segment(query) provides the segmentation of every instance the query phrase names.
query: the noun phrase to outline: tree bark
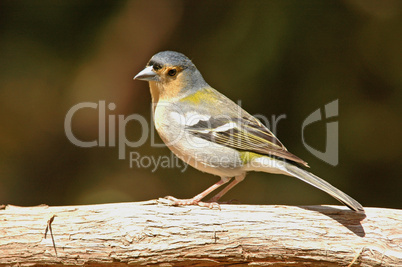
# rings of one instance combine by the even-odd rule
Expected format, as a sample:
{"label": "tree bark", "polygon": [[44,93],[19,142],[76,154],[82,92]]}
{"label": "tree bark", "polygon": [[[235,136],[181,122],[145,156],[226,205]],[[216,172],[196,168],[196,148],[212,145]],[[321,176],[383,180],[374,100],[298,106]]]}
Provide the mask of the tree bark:
{"label": "tree bark", "polygon": [[[146,202],[54,207],[43,206],[31,207],[3,206],[0,211],[0,265],[34,266],[39,265],[84,265],[89,266],[110,265],[117,266],[129,264],[136,265],[193,266],[228,265],[241,264],[245,265],[308,266],[402,266],[402,210],[373,208],[365,208],[366,214],[357,213],[340,206],[269,206],[247,205],[220,205],[221,210],[195,206],[174,207],[152,200]],[[50,225],[51,234],[48,230],[45,239],[45,230]]]}

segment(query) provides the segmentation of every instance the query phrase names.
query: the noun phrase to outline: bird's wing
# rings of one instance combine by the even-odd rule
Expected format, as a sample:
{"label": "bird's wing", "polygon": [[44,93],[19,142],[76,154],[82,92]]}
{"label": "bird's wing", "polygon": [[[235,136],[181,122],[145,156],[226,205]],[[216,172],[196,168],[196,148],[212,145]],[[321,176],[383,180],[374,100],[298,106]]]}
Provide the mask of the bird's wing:
{"label": "bird's wing", "polygon": [[255,118],[246,113],[242,118],[232,118],[224,116],[213,116],[206,120],[200,120],[195,124],[185,128],[192,134],[196,136],[218,144],[237,149],[243,151],[247,151],[270,156],[274,156],[286,159],[308,166],[306,162],[289,152],[287,150],[281,142],[276,138],[274,134]]}

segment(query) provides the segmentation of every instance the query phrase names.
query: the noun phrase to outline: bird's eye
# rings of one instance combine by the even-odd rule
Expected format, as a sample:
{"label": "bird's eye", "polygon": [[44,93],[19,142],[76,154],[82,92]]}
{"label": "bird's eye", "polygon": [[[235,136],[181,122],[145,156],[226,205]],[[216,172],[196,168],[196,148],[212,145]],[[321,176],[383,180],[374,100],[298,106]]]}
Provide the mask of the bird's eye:
{"label": "bird's eye", "polygon": [[171,69],[168,71],[168,75],[171,76],[175,76],[177,72],[177,70],[175,69]]}
{"label": "bird's eye", "polygon": [[159,64],[154,64],[153,67],[154,70],[157,71],[161,69],[163,67]]}

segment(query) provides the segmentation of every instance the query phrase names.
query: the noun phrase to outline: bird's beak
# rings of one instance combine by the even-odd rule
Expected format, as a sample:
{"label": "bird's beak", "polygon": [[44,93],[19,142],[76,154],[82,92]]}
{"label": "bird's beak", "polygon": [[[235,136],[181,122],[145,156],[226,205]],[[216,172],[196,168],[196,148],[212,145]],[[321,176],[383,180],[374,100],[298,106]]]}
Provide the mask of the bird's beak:
{"label": "bird's beak", "polygon": [[153,71],[153,67],[152,66],[148,66],[136,75],[133,79],[134,80],[154,81],[158,81],[158,75]]}

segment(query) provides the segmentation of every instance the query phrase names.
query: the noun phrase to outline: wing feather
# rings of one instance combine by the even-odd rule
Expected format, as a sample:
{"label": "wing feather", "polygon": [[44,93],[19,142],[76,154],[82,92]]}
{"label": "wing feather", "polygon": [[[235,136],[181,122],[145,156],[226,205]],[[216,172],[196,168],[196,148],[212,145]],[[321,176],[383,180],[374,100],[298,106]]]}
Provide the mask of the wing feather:
{"label": "wing feather", "polygon": [[308,166],[307,163],[298,157],[287,151],[285,147],[275,136],[272,132],[256,119],[250,116],[251,117],[236,118],[236,119],[225,117],[212,117],[207,121],[201,120],[196,124],[186,128],[189,132],[196,136],[216,143],[222,145],[240,150],[253,152],[265,155],[278,157],[286,159]]}

